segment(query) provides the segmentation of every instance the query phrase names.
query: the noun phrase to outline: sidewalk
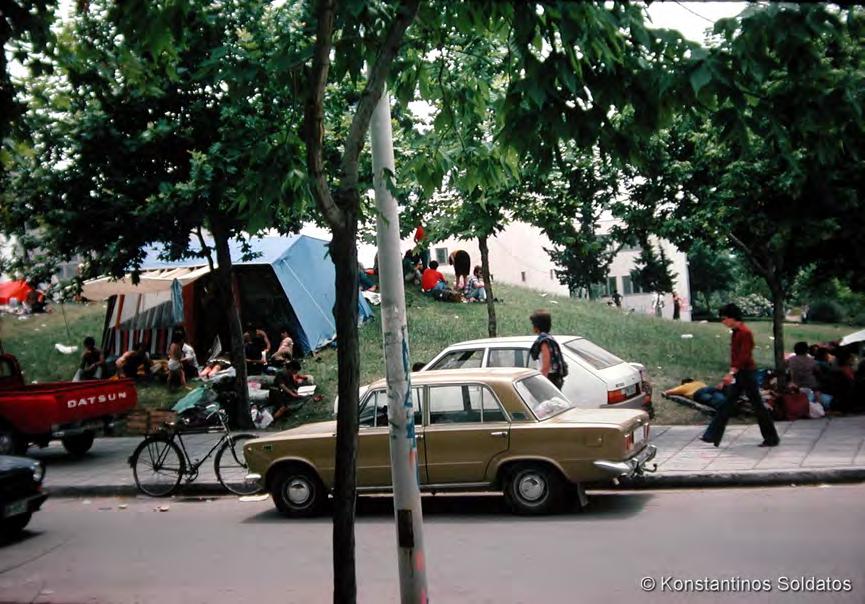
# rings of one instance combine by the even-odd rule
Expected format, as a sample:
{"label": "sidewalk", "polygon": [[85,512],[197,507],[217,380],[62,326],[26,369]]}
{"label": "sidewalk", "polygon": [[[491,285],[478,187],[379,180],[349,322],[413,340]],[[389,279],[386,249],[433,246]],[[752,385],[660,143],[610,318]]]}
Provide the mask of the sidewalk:
{"label": "sidewalk", "polygon": [[[720,448],[699,441],[703,426],[652,426],[651,440],[658,448],[658,473],[623,482],[625,487],[644,488],[792,484],[865,480],[865,416],[793,421],[775,423],[782,442],[777,448],[761,448],[757,446],[762,440],[757,425],[730,425]],[[32,448],[28,455],[44,461],[47,467],[45,488],[57,496],[136,494],[136,489],[128,458],[142,437],[98,438],[89,454],[77,460],[68,457],[58,441],[45,449]],[[213,472],[213,456],[202,465],[198,480],[181,489],[178,493],[224,493]],[[194,435],[185,437],[190,456],[194,459],[204,455],[220,435]]]}
{"label": "sidewalk", "polygon": [[658,472],[628,482],[627,486],[647,488],[667,487],[731,486],[753,484],[798,484],[865,480],[865,415],[774,423],[782,442],[772,449],[757,446],[763,441],[757,424],[728,425],[720,448],[700,441],[704,426],[652,426],[651,440],[658,448]]}

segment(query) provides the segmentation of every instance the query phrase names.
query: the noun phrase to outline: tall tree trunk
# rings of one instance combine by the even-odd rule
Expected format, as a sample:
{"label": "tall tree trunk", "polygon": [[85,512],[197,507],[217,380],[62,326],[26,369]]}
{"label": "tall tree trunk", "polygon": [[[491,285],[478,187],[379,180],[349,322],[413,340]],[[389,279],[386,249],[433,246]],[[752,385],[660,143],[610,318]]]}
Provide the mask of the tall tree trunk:
{"label": "tall tree trunk", "polygon": [[487,236],[480,236],[478,239],[481,258],[482,273],[487,295],[486,301],[488,316],[488,334],[490,338],[497,337],[497,321],[494,303],[494,297],[489,268],[489,257]]}
{"label": "tall tree trunk", "polygon": [[230,340],[230,359],[236,370],[236,376],[234,382],[234,391],[236,395],[237,406],[234,417],[239,428],[248,429],[253,427],[250,413],[246,365],[240,314],[238,304],[239,296],[236,280],[232,278],[232,263],[230,255],[228,234],[222,225],[215,221],[211,221],[211,232],[214,238],[218,267],[215,273],[219,298],[229,330]]}
{"label": "tall tree trunk", "polygon": [[784,309],[785,301],[785,292],[781,284],[770,278],[769,283],[772,294],[773,310],[774,363],[776,374],[778,378],[779,386],[783,386],[787,383],[785,374],[786,370],[784,355],[785,352],[783,327],[785,315]]}
{"label": "tall tree trunk", "polygon": [[358,274],[356,241],[357,231],[357,216],[352,209],[359,207],[356,202],[341,203],[346,215],[345,222],[340,228],[334,228],[330,251],[336,270],[335,282],[336,300],[334,311],[337,339],[338,389],[337,433],[334,488],[333,533],[334,603],[356,602],[355,543],[354,527],[356,490],[356,466],[359,394],[359,341],[357,328],[358,318]]}

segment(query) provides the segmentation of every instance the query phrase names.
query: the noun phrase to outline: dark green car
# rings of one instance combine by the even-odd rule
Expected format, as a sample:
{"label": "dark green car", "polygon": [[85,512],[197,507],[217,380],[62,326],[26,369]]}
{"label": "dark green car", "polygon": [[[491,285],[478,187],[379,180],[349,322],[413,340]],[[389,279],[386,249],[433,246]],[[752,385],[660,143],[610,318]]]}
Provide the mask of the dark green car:
{"label": "dark green car", "polygon": [[21,457],[0,455],[0,522],[0,537],[4,540],[17,536],[28,524],[34,511],[38,511],[48,495],[42,490],[42,483],[44,476],[44,468],[41,462],[29,458]]}

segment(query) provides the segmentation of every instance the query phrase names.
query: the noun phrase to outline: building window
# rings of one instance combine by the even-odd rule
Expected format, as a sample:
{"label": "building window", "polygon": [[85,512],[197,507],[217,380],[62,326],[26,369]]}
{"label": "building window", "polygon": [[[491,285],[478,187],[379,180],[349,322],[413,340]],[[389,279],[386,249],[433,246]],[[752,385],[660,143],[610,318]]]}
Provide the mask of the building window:
{"label": "building window", "polygon": [[622,295],[629,295],[634,293],[634,290],[631,276],[622,276]]}
{"label": "building window", "polygon": [[440,247],[435,249],[435,258],[439,265],[443,265],[447,264],[448,254],[447,248]]}
{"label": "building window", "polygon": [[624,295],[645,293],[643,289],[634,282],[633,277],[629,275],[630,276],[622,276],[622,289],[621,293]]}
{"label": "building window", "polygon": [[616,277],[612,276],[607,278],[606,293],[607,295],[611,295],[618,291]]}
{"label": "building window", "polygon": [[526,273],[527,272],[523,271],[521,273],[521,280],[522,282],[526,282]]}
{"label": "building window", "polygon": [[551,280],[555,280],[556,278],[555,274],[555,270],[553,269],[551,269],[550,272],[550,276]]}

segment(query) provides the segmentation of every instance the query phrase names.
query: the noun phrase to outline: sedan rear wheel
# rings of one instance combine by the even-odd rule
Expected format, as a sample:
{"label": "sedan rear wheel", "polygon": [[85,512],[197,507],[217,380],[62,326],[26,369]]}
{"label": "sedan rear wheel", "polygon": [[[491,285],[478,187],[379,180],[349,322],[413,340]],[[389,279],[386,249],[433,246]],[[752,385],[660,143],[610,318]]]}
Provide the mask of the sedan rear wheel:
{"label": "sedan rear wheel", "polygon": [[558,510],[564,498],[564,484],[562,479],[555,470],[546,465],[534,463],[527,463],[516,466],[510,471],[505,484],[504,493],[506,501],[512,511],[518,514],[529,515],[546,514]]}
{"label": "sedan rear wheel", "polygon": [[300,465],[292,465],[278,469],[270,483],[270,490],[274,503],[281,513],[290,517],[309,517],[317,515],[320,511],[326,498],[325,488],[318,477],[312,470]]}

